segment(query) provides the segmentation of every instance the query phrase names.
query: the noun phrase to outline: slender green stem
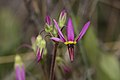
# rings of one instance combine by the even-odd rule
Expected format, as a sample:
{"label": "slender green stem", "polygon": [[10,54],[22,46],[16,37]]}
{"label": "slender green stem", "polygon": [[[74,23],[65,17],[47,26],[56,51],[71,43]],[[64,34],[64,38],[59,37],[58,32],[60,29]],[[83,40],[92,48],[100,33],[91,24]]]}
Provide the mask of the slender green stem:
{"label": "slender green stem", "polygon": [[58,43],[55,43],[54,47],[54,51],[52,57],[51,67],[50,72],[50,76],[49,80],[54,80],[54,69],[55,67],[56,55]]}

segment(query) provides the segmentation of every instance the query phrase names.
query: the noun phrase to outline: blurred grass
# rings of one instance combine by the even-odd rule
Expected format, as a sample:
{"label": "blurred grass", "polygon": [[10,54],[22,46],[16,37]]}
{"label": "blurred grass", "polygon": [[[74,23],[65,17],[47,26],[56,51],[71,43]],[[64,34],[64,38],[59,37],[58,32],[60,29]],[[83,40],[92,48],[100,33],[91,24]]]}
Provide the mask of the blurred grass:
{"label": "blurred grass", "polygon": [[[0,10],[0,57],[10,55],[12,54],[13,56],[13,52],[15,55],[14,51],[15,53],[16,48],[20,43],[21,34],[20,33],[20,26],[18,22],[19,21],[15,19],[15,17],[9,9],[4,9],[4,8]],[[7,74],[9,73],[7,72],[11,72],[13,67],[13,62],[9,62],[11,63],[0,64],[0,78],[1,80],[3,76]]]}
{"label": "blurred grass", "polygon": [[2,56],[3,55],[7,55],[11,53],[13,53],[13,52],[19,44],[20,38],[21,38],[20,29],[19,25],[18,20],[16,20],[14,16],[10,10],[6,9],[1,9],[0,14],[0,55]]}

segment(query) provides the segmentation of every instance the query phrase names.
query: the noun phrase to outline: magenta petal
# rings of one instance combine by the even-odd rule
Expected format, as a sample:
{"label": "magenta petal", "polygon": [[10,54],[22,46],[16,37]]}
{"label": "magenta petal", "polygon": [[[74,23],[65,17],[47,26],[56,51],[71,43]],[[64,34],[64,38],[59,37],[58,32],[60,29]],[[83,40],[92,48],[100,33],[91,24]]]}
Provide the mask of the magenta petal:
{"label": "magenta petal", "polygon": [[66,41],[58,25],[58,24],[54,18],[53,20],[55,24],[56,29],[58,30],[58,34],[60,38],[63,42],[67,42]]}
{"label": "magenta petal", "polygon": [[44,48],[41,49],[41,52],[39,47],[37,50],[37,62],[38,62],[42,59],[43,51],[44,53]]}
{"label": "magenta petal", "polygon": [[45,20],[48,25],[52,25],[51,24],[50,16],[46,16]]}
{"label": "magenta petal", "polygon": [[24,66],[22,66],[16,65],[15,72],[16,70],[16,80],[25,80],[25,73]]}
{"label": "magenta petal", "polygon": [[67,26],[67,37],[68,41],[74,41],[74,30],[72,22],[72,20],[73,19],[69,18]]}
{"label": "magenta petal", "polygon": [[22,80],[21,74],[21,70],[19,66],[17,64],[15,69],[16,75],[16,80]]}
{"label": "magenta petal", "polygon": [[54,41],[58,42],[62,42],[63,41],[59,38],[54,37],[50,38]]}
{"label": "magenta petal", "polygon": [[36,55],[37,59],[37,63],[38,62],[42,59],[41,58],[40,48],[37,48],[37,57]]}
{"label": "magenta petal", "polygon": [[88,28],[90,24],[90,21],[88,21],[84,26],[81,31],[77,39],[76,40],[77,43],[84,35]]}

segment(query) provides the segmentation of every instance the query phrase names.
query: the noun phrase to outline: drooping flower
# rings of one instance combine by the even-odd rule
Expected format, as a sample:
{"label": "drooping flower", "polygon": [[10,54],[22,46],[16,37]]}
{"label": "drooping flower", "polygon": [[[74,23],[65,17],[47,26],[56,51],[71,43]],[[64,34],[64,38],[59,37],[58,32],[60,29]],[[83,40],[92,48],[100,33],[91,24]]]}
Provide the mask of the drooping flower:
{"label": "drooping flower", "polygon": [[16,55],[15,58],[15,70],[16,76],[16,80],[25,80],[25,72],[24,65],[22,61],[20,56],[18,55]]}
{"label": "drooping flower", "polygon": [[87,22],[84,26],[76,39],[74,37],[74,30],[72,20],[73,19],[69,18],[66,29],[67,31],[67,38],[66,40],[62,33],[58,25],[58,24],[55,19],[53,19],[55,26],[58,31],[59,38],[54,37],[50,38],[54,41],[59,42],[63,42],[66,46],[67,44],[68,48],[70,59],[72,62],[74,59],[74,46],[84,35],[88,28],[90,24],[90,21]]}
{"label": "drooping flower", "polygon": [[45,56],[46,54],[46,48],[45,50],[46,45],[46,41],[44,39],[43,40],[41,35],[38,35],[36,39],[34,38],[32,38],[32,47],[35,53],[36,53],[36,58],[38,63],[42,58],[44,53]]}

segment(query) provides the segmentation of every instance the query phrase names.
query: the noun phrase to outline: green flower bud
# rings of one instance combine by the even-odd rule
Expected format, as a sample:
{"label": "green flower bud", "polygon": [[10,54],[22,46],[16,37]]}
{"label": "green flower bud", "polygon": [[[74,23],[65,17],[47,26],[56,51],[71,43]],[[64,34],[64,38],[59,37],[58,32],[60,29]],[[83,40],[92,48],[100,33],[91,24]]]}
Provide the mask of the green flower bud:
{"label": "green flower bud", "polygon": [[53,29],[52,25],[48,26],[50,25],[46,24],[45,31],[48,33],[52,31]]}
{"label": "green flower bud", "polygon": [[61,29],[65,24],[67,15],[65,11],[66,10],[63,10],[60,15],[59,20],[59,25]]}

